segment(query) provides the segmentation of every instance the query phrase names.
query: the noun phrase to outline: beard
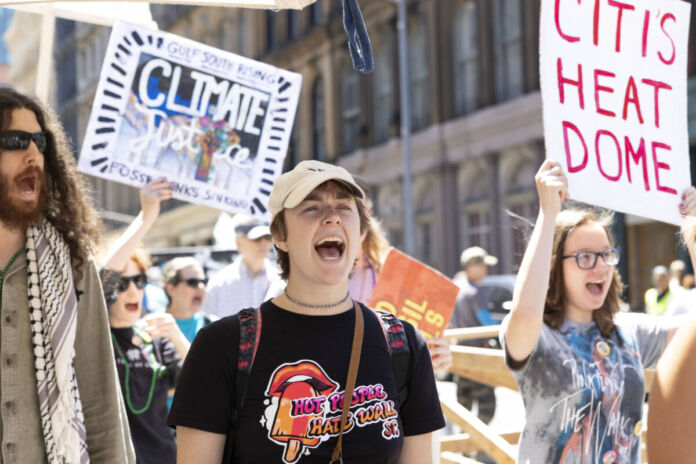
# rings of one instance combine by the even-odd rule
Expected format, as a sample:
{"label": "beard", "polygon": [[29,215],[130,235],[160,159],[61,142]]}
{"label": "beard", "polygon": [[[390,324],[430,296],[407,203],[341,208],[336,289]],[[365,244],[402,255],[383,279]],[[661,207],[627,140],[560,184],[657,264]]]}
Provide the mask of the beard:
{"label": "beard", "polygon": [[[15,230],[25,230],[28,226],[37,224],[44,215],[46,208],[47,200],[46,179],[44,171],[36,166],[30,166],[19,174],[13,180],[9,180],[7,176],[0,172],[0,221],[5,227]],[[13,198],[10,191],[13,183],[16,185],[18,180],[32,173],[37,175],[35,188],[39,188],[39,194],[37,199],[28,201]]]}

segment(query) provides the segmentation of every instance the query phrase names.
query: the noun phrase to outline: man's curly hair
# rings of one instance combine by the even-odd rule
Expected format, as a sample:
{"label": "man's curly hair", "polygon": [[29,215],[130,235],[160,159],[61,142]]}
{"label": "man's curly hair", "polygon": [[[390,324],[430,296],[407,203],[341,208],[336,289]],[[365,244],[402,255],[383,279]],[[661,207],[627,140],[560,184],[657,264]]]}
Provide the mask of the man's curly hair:
{"label": "man's curly hair", "polygon": [[102,232],[102,224],[91,202],[82,176],[78,173],[75,160],[66,135],[54,111],[43,105],[35,98],[8,87],[0,87],[0,130],[6,130],[12,124],[12,112],[17,109],[27,109],[34,113],[42,130],[47,133],[47,144],[44,154],[44,166],[47,198],[44,216],[59,232],[69,247],[73,268],[76,272],[76,278],[80,280],[82,267],[88,257],[94,253]]}

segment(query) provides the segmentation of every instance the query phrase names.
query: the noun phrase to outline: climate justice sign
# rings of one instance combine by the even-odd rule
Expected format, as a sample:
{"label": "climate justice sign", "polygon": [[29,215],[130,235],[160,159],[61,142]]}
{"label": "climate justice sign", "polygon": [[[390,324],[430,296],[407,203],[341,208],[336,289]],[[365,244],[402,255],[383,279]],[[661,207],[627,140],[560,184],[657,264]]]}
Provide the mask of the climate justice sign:
{"label": "climate justice sign", "polygon": [[80,158],[80,168],[83,172],[138,187],[157,177],[164,176],[173,183],[175,198],[234,212],[242,212],[263,218],[267,216],[267,200],[275,178],[281,173],[297,105],[301,83],[301,75],[286,71],[170,34],[119,22],[113,28]]}
{"label": "climate justice sign", "polygon": [[559,162],[567,173],[571,198],[596,205],[676,224],[681,222],[677,206],[683,190],[691,185],[687,125],[687,57],[690,5],[681,0],[542,0],[540,46],[540,71],[547,156]]}

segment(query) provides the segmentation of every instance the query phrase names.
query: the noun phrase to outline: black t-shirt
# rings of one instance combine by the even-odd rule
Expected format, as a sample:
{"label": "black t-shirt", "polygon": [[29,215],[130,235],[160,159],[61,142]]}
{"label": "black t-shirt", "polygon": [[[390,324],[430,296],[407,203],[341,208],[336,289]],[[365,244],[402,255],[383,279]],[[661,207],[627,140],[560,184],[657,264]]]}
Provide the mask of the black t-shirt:
{"label": "black t-shirt", "polygon": [[[163,464],[176,462],[176,442],[172,432],[166,425],[167,409],[167,391],[174,386],[181,369],[181,360],[170,340],[162,338],[151,339],[151,343],[147,342],[130,328],[110,328],[119,348],[129,365],[128,392],[125,385],[126,377],[126,365],[118,349],[114,345],[114,353],[122,391],[125,400],[131,435],[135,450],[138,464]],[[148,401],[155,369],[162,372],[155,375],[155,383],[149,407],[138,414],[133,413],[144,409]]]}
{"label": "black t-shirt", "polygon": [[[261,334],[243,406],[238,418],[233,462],[240,464],[283,462],[301,464],[328,463],[337,439],[355,321],[354,309],[333,316],[306,316],[283,310],[268,301],[261,306]],[[432,432],[444,426],[428,349],[424,338],[409,323],[404,323],[411,352],[408,399],[398,412],[398,394],[390,357],[380,322],[372,311],[361,305],[365,321],[364,340],[351,413],[352,427],[343,435],[344,463],[387,464],[397,462],[403,446],[403,437]],[[239,316],[230,316],[201,329],[192,345],[184,365],[168,420],[170,426],[183,426],[221,434],[229,431],[239,347]]]}

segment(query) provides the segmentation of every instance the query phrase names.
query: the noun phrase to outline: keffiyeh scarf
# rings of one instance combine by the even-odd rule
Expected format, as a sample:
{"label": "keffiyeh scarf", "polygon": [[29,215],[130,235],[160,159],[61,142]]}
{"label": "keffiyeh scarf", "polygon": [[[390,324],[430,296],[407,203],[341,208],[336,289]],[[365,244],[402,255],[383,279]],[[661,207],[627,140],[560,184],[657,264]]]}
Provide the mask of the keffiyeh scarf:
{"label": "keffiyeh scarf", "polygon": [[69,249],[59,233],[48,221],[44,220],[39,226],[32,226],[27,229],[26,248],[28,267],[28,292],[33,351],[40,413],[45,446],[49,464],[77,463],[86,464],[89,460],[82,407],[73,364],[75,355],[74,349],[77,315],[77,300],[72,273]]}

